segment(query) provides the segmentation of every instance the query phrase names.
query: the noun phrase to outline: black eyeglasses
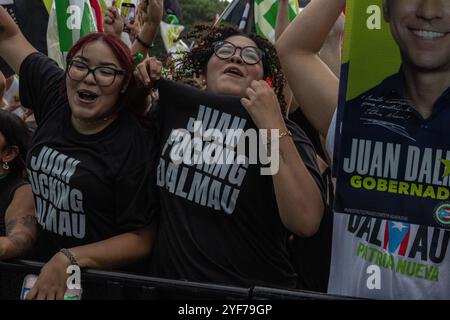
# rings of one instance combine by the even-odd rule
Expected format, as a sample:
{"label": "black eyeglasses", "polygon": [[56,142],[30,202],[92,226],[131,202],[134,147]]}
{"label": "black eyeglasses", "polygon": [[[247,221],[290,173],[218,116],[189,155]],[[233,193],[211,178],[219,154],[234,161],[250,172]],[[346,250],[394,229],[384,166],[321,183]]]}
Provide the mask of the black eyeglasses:
{"label": "black eyeglasses", "polygon": [[237,49],[240,49],[240,57],[246,64],[251,65],[258,64],[256,63],[260,62],[264,55],[264,52],[260,49],[256,47],[251,46],[243,47],[236,46],[232,43],[227,41],[218,41],[213,44],[214,48],[214,52],[217,57],[224,60],[228,59],[234,55]]}
{"label": "black eyeglasses", "polygon": [[82,81],[87,77],[89,73],[92,73],[96,82],[98,86],[102,86],[104,87],[109,86],[113,84],[117,75],[122,75],[126,74],[126,71],[116,69],[111,67],[105,66],[99,66],[91,69],[87,64],[77,59],[69,60],[67,67],[67,73],[70,79],[77,81]]}

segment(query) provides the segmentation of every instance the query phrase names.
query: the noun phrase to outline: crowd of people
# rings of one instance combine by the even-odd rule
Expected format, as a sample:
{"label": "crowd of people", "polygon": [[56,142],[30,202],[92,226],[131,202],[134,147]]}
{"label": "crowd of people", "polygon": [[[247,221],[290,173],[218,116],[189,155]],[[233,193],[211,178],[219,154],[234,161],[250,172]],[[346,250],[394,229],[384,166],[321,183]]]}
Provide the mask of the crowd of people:
{"label": "crowd of people", "polygon": [[[289,0],[279,0],[275,45],[254,34],[245,33],[232,26],[197,26],[183,38],[194,43],[191,50],[175,60],[160,61],[151,56],[151,48],[163,15],[163,0],[143,0],[139,6],[138,21],[127,29],[129,33],[128,45],[123,42],[124,21],[113,4],[104,15],[104,32],[90,34],[80,39],[67,54],[65,71],[30,44],[4,9],[0,7],[0,55],[18,75],[5,79],[0,72],[0,260],[26,257],[46,262],[26,299],[63,299],[66,286],[68,265],[76,264],[83,268],[131,270],[156,277],[247,287],[256,285],[306,290],[369,298],[450,298],[449,259],[440,259],[440,282],[419,281],[387,269],[383,271],[382,289],[373,290],[366,286],[368,265],[351,259],[362,237],[349,238],[347,232],[361,217],[333,211],[334,181],[331,176],[343,34],[345,0],[314,0],[289,24]],[[398,95],[407,100],[420,121],[432,120],[437,112],[446,113],[450,99],[450,0],[384,0],[384,15],[400,48],[403,62],[400,73],[404,83]],[[237,151],[242,132],[267,132],[256,140],[257,149],[247,148],[240,160]],[[271,160],[277,152],[278,170],[270,175],[260,174],[267,163],[249,161],[266,149]],[[423,43],[411,37],[411,28],[440,34],[423,40],[440,52],[430,59]],[[448,231],[443,231],[443,237],[432,238],[442,250],[447,250]],[[211,163],[201,159],[206,153],[216,159],[223,157],[231,161]],[[175,161],[176,155],[187,152],[195,162]],[[384,127],[375,127],[368,134],[387,135]],[[370,218],[367,229],[383,223],[382,219]],[[440,114],[435,128],[443,128],[446,115]],[[234,136],[219,137],[221,133],[237,129]],[[423,135],[412,125],[411,135]],[[226,147],[217,150],[219,139]]]}

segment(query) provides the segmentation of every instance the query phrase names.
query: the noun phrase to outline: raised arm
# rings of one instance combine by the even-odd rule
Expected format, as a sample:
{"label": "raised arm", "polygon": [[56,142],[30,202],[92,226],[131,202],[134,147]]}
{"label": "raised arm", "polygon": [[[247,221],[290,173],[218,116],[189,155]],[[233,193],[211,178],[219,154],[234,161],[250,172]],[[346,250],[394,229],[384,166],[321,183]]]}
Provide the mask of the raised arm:
{"label": "raised arm", "polygon": [[124,20],[117,9],[115,1],[113,1],[112,5],[109,7],[107,9],[104,16],[104,32],[115,36],[120,39],[124,28]]}
{"label": "raised arm", "polygon": [[279,149],[272,150],[274,153],[279,151],[279,170],[273,176],[273,182],[276,199],[280,217],[285,227],[294,233],[300,236],[309,237],[315,234],[319,227],[323,215],[324,205],[320,189],[307,167],[298,150],[293,140],[289,136],[289,132],[281,113],[277,97],[274,92],[265,81],[253,81],[247,91],[247,97],[241,99],[241,103],[250,115],[253,121],[259,129],[280,129],[279,133],[284,132],[284,137],[279,140]]}
{"label": "raised arm", "polygon": [[319,55],[322,60],[339,79],[340,76],[341,60],[342,52],[342,48],[344,29],[344,23],[345,19],[342,13],[335,23],[326,40],[320,51]]}
{"label": "raised arm", "polygon": [[20,67],[25,58],[30,54],[37,51],[25,38],[20,31],[18,27],[3,7],[0,4],[0,55],[18,75],[19,73]]}
{"label": "raised arm", "polygon": [[326,136],[335,108],[338,102],[338,88],[339,80],[326,64],[322,61],[318,55],[329,33],[343,9],[345,0],[313,0],[295,19],[284,32],[276,44],[277,49],[284,72],[295,98],[301,105],[303,111],[309,120],[322,136]]}
{"label": "raised arm", "polygon": [[31,186],[28,184],[20,187],[15,191],[13,199],[7,209],[5,215],[6,237],[0,237],[0,260],[22,257],[31,251],[36,239],[36,224],[34,202]]}
{"label": "raised arm", "polygon": [[[279,3],[277,15],[275,31],[275,40],[277,41],[285,30],[289,24],[289,0],[279,0]],[[287,105],[287,113],[286,118],[291,111],[290,109],[292,105],[293,101],[293,94],[288,83],[286,83],[283,92]]]}
{"label": "raised arm", "polygon": [[156,37],[159,29],[159,25],[162,19],[163,15],[163,0],[144,0],[140,3],[141,9],[141,13],[143,17],[143,24],[140,33],[137,35],[141,41],[135,40],[131,48],[132,54],[141,53],[147,56],[148,50],[147,45],[151,45]]}
{"label": "raised arm", "polygon": [[276,22],[275,33],[275,40],[278,40],[282,34],[289,24],[289,0],[278,0],[279,4],[278,9]]}

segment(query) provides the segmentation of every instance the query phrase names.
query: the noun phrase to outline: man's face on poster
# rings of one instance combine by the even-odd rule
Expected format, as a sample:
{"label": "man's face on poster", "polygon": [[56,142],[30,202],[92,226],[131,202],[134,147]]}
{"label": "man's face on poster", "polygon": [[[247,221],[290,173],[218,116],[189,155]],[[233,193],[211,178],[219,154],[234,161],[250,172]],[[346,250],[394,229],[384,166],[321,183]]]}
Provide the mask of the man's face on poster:
{"label": "man's face on poster", "polygon": [[450,0],[383,0],[384,12],[385,20],[390,23],[391,33],[398,44],[402,55],[403,61],[413,67],[423,71],[450,71]]}

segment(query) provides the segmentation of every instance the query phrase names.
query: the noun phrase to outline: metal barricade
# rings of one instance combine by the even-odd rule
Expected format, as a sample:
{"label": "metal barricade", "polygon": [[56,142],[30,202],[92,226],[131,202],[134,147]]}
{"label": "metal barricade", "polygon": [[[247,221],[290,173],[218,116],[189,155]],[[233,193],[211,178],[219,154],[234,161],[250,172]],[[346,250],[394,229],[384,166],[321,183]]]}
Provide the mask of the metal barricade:
{"label": "metal barricade", "polygon": [[[130,299],[135,300],[195,300],[199,299],[216,300],[228,300],[232,299],[255,300],[265,299],[284,300],[293,299],[312,300],[339,299],[341,298],[323,294],[297,290],[289,290],[261,287],[246,288],[178,280],[151,277],[144,275],[102,270],[84,269],[82,274],[83,300],[126,300]],[[23,279],[28,274],[38,274],[44,263],[26,260],[13,260],[15,261],[0,262],[0,300],[19,300]]]}

